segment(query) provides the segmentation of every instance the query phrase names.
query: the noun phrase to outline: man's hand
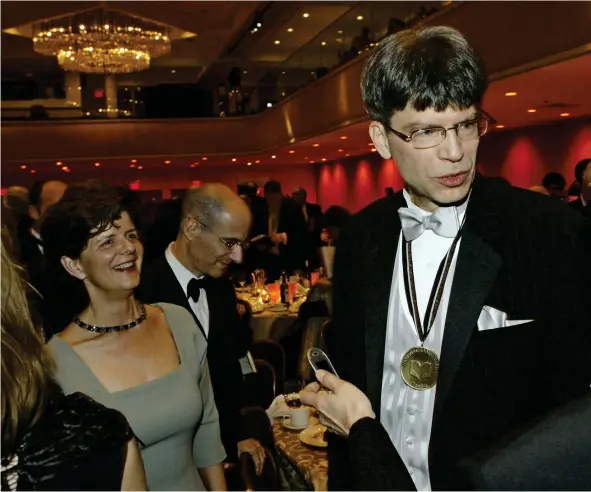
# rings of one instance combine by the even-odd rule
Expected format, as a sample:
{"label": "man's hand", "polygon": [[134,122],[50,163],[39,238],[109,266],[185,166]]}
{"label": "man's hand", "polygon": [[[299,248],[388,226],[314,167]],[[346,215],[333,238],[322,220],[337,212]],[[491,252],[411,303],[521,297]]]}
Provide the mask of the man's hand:
{"label": "man's hand", "polygon": [[313,406],[321,413],[321,422],[334,432],[344,437],[348,437],[351,426],[359,420],[365,417],[376,418],[371,405],[365,394],[352,384],[340,379],[327,371],[320,370],[315,373],[319,382],[331,392],[322,391],[321,386],[317,383],[311,383],[299,394],[302,404]]}
{"label": "man's hand", "polygon": [[261,475],[266,457],[265,449],[258,440],[254,439],[247,439],[242,441],[238,442],[238,454],[239,456],[244,453],[250,454],[253,460],[255,467],[255,471],[258,477]]}

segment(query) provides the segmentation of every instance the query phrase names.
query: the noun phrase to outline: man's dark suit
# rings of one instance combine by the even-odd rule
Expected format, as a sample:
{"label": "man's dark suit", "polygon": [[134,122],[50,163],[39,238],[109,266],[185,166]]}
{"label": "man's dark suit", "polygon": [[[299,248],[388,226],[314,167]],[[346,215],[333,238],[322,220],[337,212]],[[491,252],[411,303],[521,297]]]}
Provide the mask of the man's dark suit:
{"label": "man's dark suit", "polygon": [[[454,486],[452,471],[460,459],[474,455],[497,439],[548,410],[588,391],[591,378],[591,264],[591,224],[567,207],[545,197],[477,176],[468,208],[446,320],[429,450],[431,483],[434,490]],[[336,370],[368,395],[379,421],[387,320],[393,269],[401,227],[397,209],[407,205],[399,193],[372,204],[353,218],[350,225],[343,233],[337,250],[334,283],[334,328],[339,334],[328,348]],[[365,421],[352,434],[351,446],[361,442],[370,453],[357,469],[347,456],[347,444],[331,436],[329,448],[329,485],[331,489],[356,488],[355,477],[370,477],[364,487],[389,488],[407,488],[409,477],[400,459],[382,460],[393,454],[382,426]],[[477,320],[484,304],[508,313],[510,319],[536,320],[519,326],[478,331]],[[383,471],[372,479],[372,467]],[[349,457],[359,456],[359,449],[354,449]]]}
{"label": "man's dark suit", "polygon": [[[212,280],[206,291],[210,317],[209,321],[208,348],[207,354],[211,380],[220,421],[221,438],[229,461],[237,462],[237,443],[245,438],[241,424],[240,403],[242,376],[239,361],[247,352],[236,306],[235,292],[229,280],[223,278]],[[136,292],[136,297],[145,303],[164,302],[175,304],[184,307],[197,319],[182,288],[164,256],[143,268],[141,282]]]}
{"label": "man's dark suit", "polygon": [[[287,245],[281,245],[279,248],[280,253],[278,267],[280,269],[290,271],[303,268],[306,260],[306,247],[307,232],[306,225],[302,211],[297,206],[293,200],[285,198],[282,201],[279,213],[277,228],[278,233],[286,232],[288,239]],[[250,236],[255,237],[259,235],[269,235],[269,213],[267,203],[259,208],[253,218],[253,225]],[[271,264],[265,270],[271,269],[275,270]],[[278,271],[270,275],[278,277]]]}

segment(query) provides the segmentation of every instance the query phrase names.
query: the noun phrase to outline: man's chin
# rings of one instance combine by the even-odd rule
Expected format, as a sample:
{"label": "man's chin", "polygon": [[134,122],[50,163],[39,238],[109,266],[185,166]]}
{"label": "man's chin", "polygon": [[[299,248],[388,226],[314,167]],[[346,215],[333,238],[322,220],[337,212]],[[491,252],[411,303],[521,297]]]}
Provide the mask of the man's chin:
{"label": "man's chin", "polygon": [[209,276],[213,278],[219,278],[225,276],[227,273],[230,265],[216,265],[216,267],[210,272]]}

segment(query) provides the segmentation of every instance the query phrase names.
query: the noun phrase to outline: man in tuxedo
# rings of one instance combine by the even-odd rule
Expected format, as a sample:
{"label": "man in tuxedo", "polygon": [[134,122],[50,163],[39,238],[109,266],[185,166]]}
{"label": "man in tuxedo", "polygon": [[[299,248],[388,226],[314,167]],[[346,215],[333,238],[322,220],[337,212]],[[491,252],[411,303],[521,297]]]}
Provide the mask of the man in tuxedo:
{"label": "man in tuxedo", "polygon": [[573,209],[578,211],[588,218],[591,218],[591,206],[589,203],[591,200],[591,159],[584,159],[577,163],[575,170],[575,177],[577,182],[579,183],[580,193],[579,197],[575,200],[569,203],[569,204]]}
{"label": "man in tuxedo", "polygon": [[188,190],[183,200],[180,230],[175,241],[170,244],[163,257],[157,259],[143,268],[141,282],[136,294],[139,299],[145,302],[167,302],[185,307],[193,316],[208,342],[208,362],[216,404],[219,414],[221,436],[229,463],[236,463],[240,454],[247,451],[252,457],[257,470],[261,470],[265,459],[265,453],[259,441],[249,438],[247,429],[243,428],[240,407],[242,376],[239,359],[246,355],[247,348],[241,329],[234,288],[225,275],[229,265],[242,262],[243,242],[247,237],[251,223],[251,214],[245,202],[228,188],[220,184],[207,184]]}
{"label": "man in tuxedo", "polygon": [[[405,190],[373,203],[354,217],[340,236],[335,265],[333,329],[340,334],[328,346],[335,371],[366,393],[375,413],[373,429],[390,439],[366,439],[368,454],[359,455],[359,448],[332,434],[329,439],[329,488],[339,490],[355,487],[354,474],[370,477],[370,487],[428,490],[458,487],[454,472],[459,461],[484,454],[497,439],[518,431],[546,412],[588,392],[591,375],[591,305],[589,299],[591,272],[591,225],[563,204],[479,175],[476,170],[478,142],[485,134],[489,123],[480,109],[487,82],[481,61],[460,32],[448,27],[424,27],[399,32],[383,40],[369,57],[362,78],[362,95],[371,120],[369,134],[382,158],[394,160],[405,182]],[[532,473],[532,456],[516,456],[522,474]],[[384,447],[394,447],[396,459],[382,461],[393,454]]]}

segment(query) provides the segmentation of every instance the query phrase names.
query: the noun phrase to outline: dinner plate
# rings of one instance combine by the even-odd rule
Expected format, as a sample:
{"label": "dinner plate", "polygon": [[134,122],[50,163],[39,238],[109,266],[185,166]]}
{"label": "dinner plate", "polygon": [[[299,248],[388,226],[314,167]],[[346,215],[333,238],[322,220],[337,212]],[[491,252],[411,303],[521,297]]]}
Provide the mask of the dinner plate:
{"label": "dinner plate", "polygon": [[310,417],[309,424],[308,424],[304,426],[298,426],[292,425],[289,419],[284,419],[283,422],[283,426],[288,429],[291,430],[298,430],[300,431],[305,429],[310,426],[314,426],[318,424],[318,419],[314,417]]}
{"label": "dinner plate", "polygon": [[303,443],[313,447],[326,448],[327,446],[327,442],[324,438],[324,434],[327,430],[326,426],[319,424],[308,427],[300,433],[299,438]]}

